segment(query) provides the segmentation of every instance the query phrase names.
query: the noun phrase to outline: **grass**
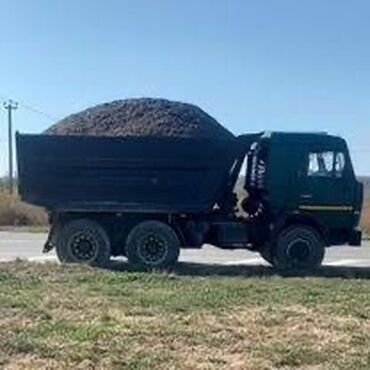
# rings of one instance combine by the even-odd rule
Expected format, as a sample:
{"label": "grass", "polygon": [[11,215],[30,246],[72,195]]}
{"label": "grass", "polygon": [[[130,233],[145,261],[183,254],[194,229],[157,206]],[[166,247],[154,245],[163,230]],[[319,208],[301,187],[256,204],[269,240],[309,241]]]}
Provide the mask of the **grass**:
{"label": "grass", "polygon": [[191,270],[189,275],[184,268],[172,274],[149,274],[125,271],[101,270],[78,266],[61,266],[53,264],[28,264],[24,262],[1,264],[0,277],[0,367],[12,369],[42,369],[93,368],[116,369],[264,369],[288,368],[343,369],[369,369],[370,362],[370,280],[356,279],[310,277],[283,278],[266,272],[227,276],[212,274],[206,277]]}
{"label": "grass", "polygon": [[367,235],[370,235],[370,200],[366,200],[364,204],[364,208],[363,208],[361,225],[363,230],[364,230]]}
{"label": "grass", "polygon": [[16,195],[12,196],[5,193],[0,193],[0,227],[5,226],[14,226],[41,227],[45,227],[48,223],[48,218],[46,212],[42,209],[38,207],[33,206],[21,201]]}

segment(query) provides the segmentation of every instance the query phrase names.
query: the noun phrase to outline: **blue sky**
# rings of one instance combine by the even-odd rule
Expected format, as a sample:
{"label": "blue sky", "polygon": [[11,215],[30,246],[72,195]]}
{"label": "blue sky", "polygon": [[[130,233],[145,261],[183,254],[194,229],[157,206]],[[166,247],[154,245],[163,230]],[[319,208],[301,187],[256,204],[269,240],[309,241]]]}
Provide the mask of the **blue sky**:
{"label": "blue sky", "polygon": [[[54,122],[51,118],[30,110],[29,105],[58,119],[94,104],[119,98],[146,96],[155,96],[195,103],[203,108],[236,134],[260,130],[325,131],[345,137],[350,144],[357,174],[370,174],[370,2],[365,0],[312,0],[308,1],[286,0],[189,0],[183,1],[171,0],[52,0],[14,0],[1,2],[0,25],[0,98],[9,97],[24,103],[14,115],[15,127],[22,132],[40,132]],[[6,116],[4,110],[0,114],[0,173],[6,172]]]}

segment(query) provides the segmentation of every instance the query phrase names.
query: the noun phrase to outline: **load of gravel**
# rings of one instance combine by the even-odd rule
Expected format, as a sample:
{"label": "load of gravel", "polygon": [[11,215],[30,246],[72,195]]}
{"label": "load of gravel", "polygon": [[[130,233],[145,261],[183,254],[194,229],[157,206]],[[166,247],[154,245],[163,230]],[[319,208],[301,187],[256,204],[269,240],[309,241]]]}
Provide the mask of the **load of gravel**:
{"label": "load of gravel", "polygon": [[44,132],[45,134],[56,135],[82,135],[105,136],[144,136],[167,137],[176,137],[187,138],[191,137],[225,139],[230,139],[234,137],[232,133],[225,128],[213,118],[197,106],[185,103],[169,101],[164,99],[144,98],[135,99],[119,100],[89,108],[81,112],[70,115],[52,126]]}

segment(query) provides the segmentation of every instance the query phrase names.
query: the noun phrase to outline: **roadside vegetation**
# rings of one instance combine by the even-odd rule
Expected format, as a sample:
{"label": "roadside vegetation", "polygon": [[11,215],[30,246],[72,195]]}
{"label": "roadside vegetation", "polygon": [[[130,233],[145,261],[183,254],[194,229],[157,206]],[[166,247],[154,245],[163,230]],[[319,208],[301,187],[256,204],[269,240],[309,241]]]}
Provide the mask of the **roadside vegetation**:
{"label": "roadside vegetation", "polygon": [[[0,178],[0,228],[18,226],[44,230],[48,225],[48,218],[46,212],[41,208],[33,206],[23,202],[19,199],[18,195],[10,196],[7,191],[7,180],[4,178]],[[361,225],[364,231],[370,236],[370,180],[366,178],[361,180],[365,183],[365,195],[364,208],[362,216]],[[240,180],[235,189],[239,197],[245,193],[241,190],[241,186],[242,181]]]}
{"label": "roadside vegetation", "polygon": [[15,195],[9,195],[8,183],[8,179],[4,177],[0,177],[0,228],[2,229],[15,226],[29,228],[36,230],[41,228],[44,229],[48,226],[48,218],[46,213],[42,208],[36,207],[21,201],[16,192],[17,187],[15,184]]}
{"label": "roadside vegetation", "polygon": [[[17,195],[12,196],[0,191],[0,227],[4,228],[13,226],[33,228],[42,230],[47,228],[48,224],[48,218],[46,213],[42,208],[33,206],[21,201]],[[364,203],[364,207],[362,215],[361,225],[366,234],[370,236],[370,200],[366,200]]]}
{"label": "roadside vegetation", "polygon": [[48,222],[48,218],[46,213],[43,209],[28,204],[21,201],[17,195],[12,196],[4,192],[0,192],[0,227],[9,226],[15,226],[38,227],[43,227],[47,226]]}
{"label": "roadside vegetation", "polygon": [[[0,191],[0,227],[10,227],[17,226],[34,228],[38,229],[40,228],[45,229],[48,225],[48,218],[46,213],[42,208],[33,206],[21,201],[17,195],[12,196]],[[361,225],[366,234],[370,236],[370,200],[366,200],[364,203],[364,207],[362,215]]]}
{"label": "roadside vegetation", "polygon": [[370,233],[370,201],[369,199],[365,201],[362,216],[362,222],[361,220],[362,227],[365,232],[369,237]]}
{"label": "roadside vegetation", "polygon": [[207,279],[205,270],[183,265],[173,274],[150,274],[126,271],[124,265],[111,270],[101,270],[78,266],[62,266],[54,264],[30,264],[20,261],[0,265],[0,367],[12,369],[64,369],[68,368],[167,369],[249,369],[306,368],[370,369],[370,281],[365,279],[325,278],[285,278],[272,275],[271,269],[250,270],[246,267],[231,267],[233,276],[227,276],[231,268],[209,271]]}

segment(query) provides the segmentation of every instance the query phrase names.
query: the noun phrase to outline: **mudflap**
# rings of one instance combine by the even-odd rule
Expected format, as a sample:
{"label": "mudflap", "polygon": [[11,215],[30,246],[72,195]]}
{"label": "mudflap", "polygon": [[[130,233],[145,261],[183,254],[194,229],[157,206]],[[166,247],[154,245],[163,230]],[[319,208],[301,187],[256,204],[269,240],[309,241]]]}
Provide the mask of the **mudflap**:
{"label": "mudflap", "polygon": [[47,253],[54,249],[56,244],[56,240],[57,230],[56,226],[52,225],[49,232],[48,237],[44,245],[43,250],[42,252],[46,254]]}
{"label": "mudflap", "polygon": [[361,246],[362,238],[362,232],[359,230],[352,230],[349,236],[349,245],[352,246],[359,247]]}

